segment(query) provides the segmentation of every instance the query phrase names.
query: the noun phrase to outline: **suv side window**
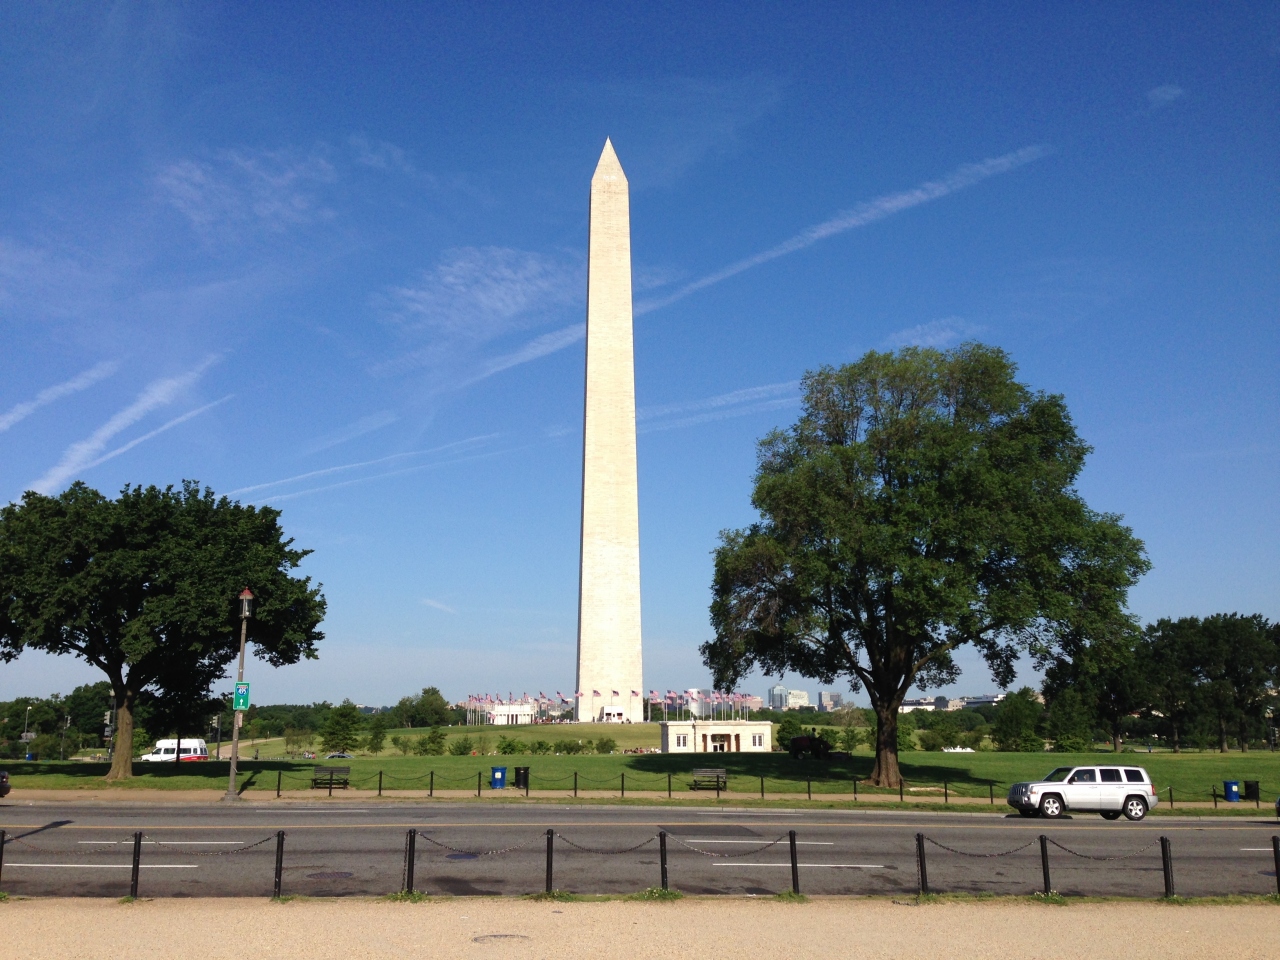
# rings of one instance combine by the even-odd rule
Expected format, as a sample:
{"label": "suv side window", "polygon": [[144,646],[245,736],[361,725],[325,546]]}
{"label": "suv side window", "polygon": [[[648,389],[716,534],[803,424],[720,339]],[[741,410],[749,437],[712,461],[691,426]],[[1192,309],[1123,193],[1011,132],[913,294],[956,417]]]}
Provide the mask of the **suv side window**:
{"label": "suv side window", "polygon": [[1101,776],[1101,782],[1106,783],[1122,783],[1121,770],[1112,768],[1102,768],[1100,772]]}
{"label": "suv side window", "polygon": [[1090,768],[1082,768],[1076,770],[1071,778],[1072,782],[1081,783],[1093,783],[1097,782],[1094,770]]}
{"label": "suv side window", "polygon": [[1127,782],[1134,783],[1146,783],[1142,770],[1138,769],[1127,769],[1124,771]]}

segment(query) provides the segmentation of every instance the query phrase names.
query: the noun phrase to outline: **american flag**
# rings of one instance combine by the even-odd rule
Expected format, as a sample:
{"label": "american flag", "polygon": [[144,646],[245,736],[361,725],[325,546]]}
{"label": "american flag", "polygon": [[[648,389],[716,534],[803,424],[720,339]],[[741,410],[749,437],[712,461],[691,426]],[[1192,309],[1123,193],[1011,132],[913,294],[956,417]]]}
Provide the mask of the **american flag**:
{"label": "american flag", "polygon": [[601,696],[601,694],[599,690],[593,690],[592,692],[592,696],[597,697]]}

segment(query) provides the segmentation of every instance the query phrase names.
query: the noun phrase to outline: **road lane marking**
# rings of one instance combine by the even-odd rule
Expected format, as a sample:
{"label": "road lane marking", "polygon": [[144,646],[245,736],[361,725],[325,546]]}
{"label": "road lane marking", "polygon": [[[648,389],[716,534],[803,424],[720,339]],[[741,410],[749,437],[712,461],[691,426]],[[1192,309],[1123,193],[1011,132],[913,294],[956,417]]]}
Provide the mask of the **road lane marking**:
{"label": "road lane marking", "polygon": [[802,816],[801,812],[774,812],[768,811],[754,812],[740,811],[734,812],[711,811],[695,813],[699,816],[718,816],[729,817],[752,816],[773,816],[777,817],[784,816],[789,817]]}
{"label": "road lane marking", "polygon": [[1241,852],[1273,852],[1273,847],[1267,847],[1265,848],[1240,848]]}
{"label": "road lane marking", "polygon": [[[64,864],[21,862],[6,862],[5,867],[19,867],[77,869],[132,869],[132,864]],[[168,865],[140,864],[138,869],[196,869],[199,865]]]}
{"label": "road lane marking", "polygon": [[[834,868],[857,869],[886,869],[885,865],[879,864],[820,864],[800,863],[796,866],[803,868]],[[712,867],[729,867],[733,866],[752,867],[769,867],[790,868],[790,863],[718,863],[712,863]]]}

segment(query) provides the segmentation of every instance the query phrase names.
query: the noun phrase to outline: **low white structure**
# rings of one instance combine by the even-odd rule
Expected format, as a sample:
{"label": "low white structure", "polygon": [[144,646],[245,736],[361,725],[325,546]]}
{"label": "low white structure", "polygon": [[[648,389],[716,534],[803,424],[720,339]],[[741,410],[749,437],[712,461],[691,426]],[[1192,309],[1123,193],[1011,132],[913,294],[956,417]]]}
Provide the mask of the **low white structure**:
{"label": "low white structure", "polygon": [[537,716],[538,705],[531,701],[509,701],[492,703],[487,705],[486,722],[495,725],[514,725],[533,724]]}
{"label": "low white structure", "polygon": [[772,724],[766,721],[692,719],[685,721],[661,721],[661,752],[668,753],[770,752],[772,748]]}
{"label": "low white structure", "polygon": [[811,705],[808,692],[801,690],[788,690],[786,709],[790,710],[794,710]]}

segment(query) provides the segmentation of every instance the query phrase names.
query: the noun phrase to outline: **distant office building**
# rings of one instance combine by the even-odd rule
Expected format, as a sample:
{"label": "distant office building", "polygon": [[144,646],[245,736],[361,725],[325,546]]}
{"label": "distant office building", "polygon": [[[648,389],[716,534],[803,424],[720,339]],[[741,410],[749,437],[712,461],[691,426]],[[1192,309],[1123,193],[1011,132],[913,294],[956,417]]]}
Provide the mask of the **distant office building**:
{"label": "distant office building", "polygon": [[749,710],[759,710],[764,708],[764,701],[758,696],[744,694],[739,701],[740,706]]}
{"label": "distant office building", "polygon": [[786,709],[793,710],[797,710],[811,705],[807,691],[795,690],[787,690]]}
{"label": "distant office building", "polygon": [[950,699],[944,696],[907,699],[903,700],[899,713],[906,713],[916,711],[945,711],[949,709]]}
{"label": "distant office building", "polygon": [[831,712],[840,709],[843,705],[843,696],[839,693],[827,691],[820,691],[819,695],[818,708],[820,712]]}
{"label": "distant office building", "polygon": [[770,709],[779,710],[787,709],[787,704],[789,692],[787,688],[780,683],[769,688],[768,693],[768,701]]}
{"label": "distant office building", "polygon": [[688,704],[688,709],[691,715],[697,717],[710,717],[712,710],[712,690],[708,689],[690,688],[685,693]]}

